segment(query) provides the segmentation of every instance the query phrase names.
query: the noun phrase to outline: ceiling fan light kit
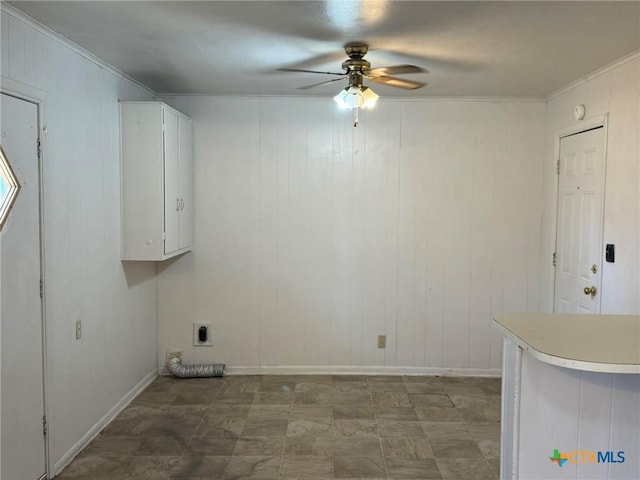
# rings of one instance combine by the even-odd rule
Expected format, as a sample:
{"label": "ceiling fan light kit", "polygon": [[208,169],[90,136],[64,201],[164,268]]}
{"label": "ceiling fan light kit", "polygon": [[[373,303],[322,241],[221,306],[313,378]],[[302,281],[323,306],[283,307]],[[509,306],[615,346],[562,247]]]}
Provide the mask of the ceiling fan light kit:
{"label": "ceiling fan light kit", "polygon": [[351,85],[340,91],[334,98],[334,100],[340,108],[346,109],[361,108],[370,108],[374,107],[379,97],[379,96],[368,87],[362,86]]}

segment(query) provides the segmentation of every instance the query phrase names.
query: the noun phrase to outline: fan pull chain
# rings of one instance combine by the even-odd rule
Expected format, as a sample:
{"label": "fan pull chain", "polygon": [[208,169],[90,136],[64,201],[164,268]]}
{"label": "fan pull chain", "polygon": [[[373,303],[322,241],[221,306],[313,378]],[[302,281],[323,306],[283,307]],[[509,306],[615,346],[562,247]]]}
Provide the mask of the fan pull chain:
{"label": "fan pull chain", "polygon": [[357,107],[353,109],[354,111],[354,128],[358,126],[359,122],[359,107]]}

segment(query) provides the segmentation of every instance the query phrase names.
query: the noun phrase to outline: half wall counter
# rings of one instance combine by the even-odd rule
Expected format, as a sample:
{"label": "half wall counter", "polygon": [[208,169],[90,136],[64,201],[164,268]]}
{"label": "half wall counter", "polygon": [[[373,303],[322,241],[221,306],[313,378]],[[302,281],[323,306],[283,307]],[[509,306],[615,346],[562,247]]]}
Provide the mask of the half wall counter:
{"label": "half wall counter", "polygon": [[549,479],[640,479],[640,315],[589,315],[524,313],[497,315],[493,323],[503,336],[503,362],[501,458],[501,478],[526,480]]}

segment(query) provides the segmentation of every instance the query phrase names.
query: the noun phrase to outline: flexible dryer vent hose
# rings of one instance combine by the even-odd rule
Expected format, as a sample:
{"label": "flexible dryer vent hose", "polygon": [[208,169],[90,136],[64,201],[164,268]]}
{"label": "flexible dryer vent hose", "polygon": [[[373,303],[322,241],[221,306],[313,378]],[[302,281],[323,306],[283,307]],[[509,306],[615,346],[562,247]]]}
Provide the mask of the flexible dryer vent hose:
{"label": "flexible dryer vent hose", "polygon": [[221,377],[225,375],[225,364],[216,364],[182,365],[180,358],[172,357],[167,363],[167,368],[170,373],[179,378],[190,378],[213,377]]}

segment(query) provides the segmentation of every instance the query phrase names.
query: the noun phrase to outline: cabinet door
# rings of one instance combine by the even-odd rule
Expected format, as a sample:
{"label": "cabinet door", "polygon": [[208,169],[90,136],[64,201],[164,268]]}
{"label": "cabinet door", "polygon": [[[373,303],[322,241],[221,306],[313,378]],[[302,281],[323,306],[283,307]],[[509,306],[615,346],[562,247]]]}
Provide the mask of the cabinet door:
{"label": "cabinet door", "polygon": [[164,250],[165,256],[174,252],[179,249],[179,220],[181,205],[179,190],[179,117],[169,110],[163,109],[164,121],[164,230],[165,235],[164,246]]}
{"label": "cabinet door", "polygon": [[181,207],[179,221],[179,249],[191,248],[193,235],[193,146],[192,123],[190,119],[180,118],[180,136],[179,140],[180,146],[180,171],[179,175],[180,181],[180,189]]}

